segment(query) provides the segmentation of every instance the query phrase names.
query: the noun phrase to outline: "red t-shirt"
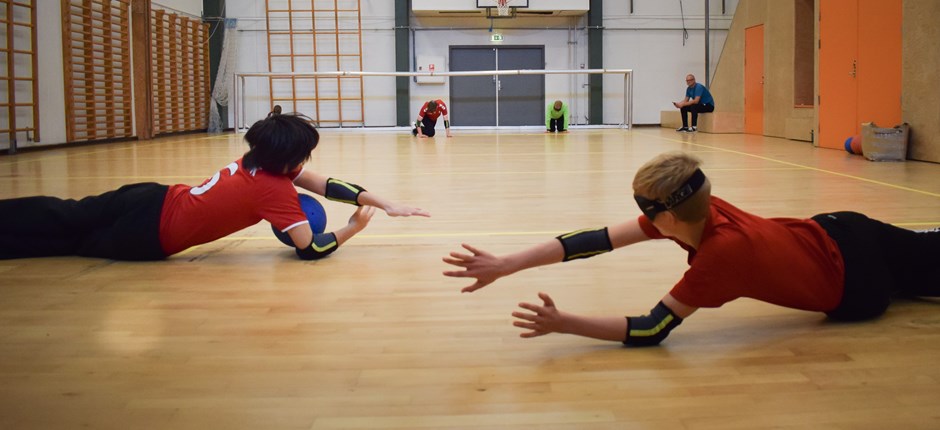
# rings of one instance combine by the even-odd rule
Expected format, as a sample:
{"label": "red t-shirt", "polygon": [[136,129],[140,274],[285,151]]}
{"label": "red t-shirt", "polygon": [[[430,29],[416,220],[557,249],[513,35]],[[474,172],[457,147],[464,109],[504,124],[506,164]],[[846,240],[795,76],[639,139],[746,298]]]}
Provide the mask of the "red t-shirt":
{"label": "red t-shirt", "polygon": [[[790,308],[812,311],[828,312],[836,308],[842,297],[844,286],[844,265],[839,247],[816,222],[808,219],[780,218],[763,218],[746,212],[716,197],[711,197],[711,208],[698,250],[668,236],[689,252],[688,260],[690,267],[671,291],[671,295],[683,304],[696,307],[718,307],[740,297],[747,297]],[[655,239],[665,238],[645,215],[640,215],[639,223],[646,235]]]}
{"label": "red t-shirt", "polygon": [[276,228],[283,231],[308,221],[299,204],[297,191],[292,180],[301,174],[302,169],[284,174],[273,174],[260,169],[246,170],[239,159],[225,167],[198,187],[179,184],[170,187],[165,198],[161,215],[159,236],[163,250],[169,256],[193,246],[215,240],[255,224],[263,219],[268,221]]}
{"label": "red t-shirt", "polygon": [[447,115],[447,108],[442,100],[435,100],[437,107],[434,112],[428,112],[427,107],[428,103],[426,101],[420,109],[418,117],[423,118],[427,117],[428,118],[436,121],[440,115]]}

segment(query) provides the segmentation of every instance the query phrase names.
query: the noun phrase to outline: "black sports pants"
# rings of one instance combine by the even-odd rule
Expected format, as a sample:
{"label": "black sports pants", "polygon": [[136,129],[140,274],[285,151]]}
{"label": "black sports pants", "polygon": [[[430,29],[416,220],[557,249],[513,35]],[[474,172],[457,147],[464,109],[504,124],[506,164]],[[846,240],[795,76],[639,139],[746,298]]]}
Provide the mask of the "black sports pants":
{"label": "black sports pants", "polygon": [[106,193],[77,200],[43,196],[38,196],[0,200],[0,259],[73,255],[128,260],[157,260],[166,258],[159,241],[159,223],[167,186],[154,183],[140,183],[125,186]]}
{"label": "black sports pants", "polygon": [[888,306],[892,297],[897,295],[935,297],[940,295],[940,231],[916,232],[889,225],[855,212],[836,212],[817,215],[811,218],[821,225],[839,246],[845,265],[845,290],[841,301],[837,308],[827,314],[830,318],[842,320],[861,320],[875,317],[882,314]]}
{"label": "black sports pants", "polygon": [[554,132],[557,130],[559,132],[565,132],[564,123],[564,118],[556,118],[558,119],[552,118],[550,119],[549,126],[548,130]]}
{"label": "black sports pants", "polygon": [[680,109],[682,120],[682,127],[688,127],[688,117],[687,113],[691,112],[691,124],[693,127],[697,127],[698,115],[700,113],[706,113],[714,111],[714,105],[706,104],[707,105],[699,104],[694,104],[692,105],[684,106]]}
{"label": "black sports pants", "polygon": [[[424,117],[422,120],[422,124],[421,129],[423,134],[428,137],[434,137],[435,133],[436,120],[432,119],[428,117]],[[415,127],[412,131],[412,135],[417,135],[417,130]]]}

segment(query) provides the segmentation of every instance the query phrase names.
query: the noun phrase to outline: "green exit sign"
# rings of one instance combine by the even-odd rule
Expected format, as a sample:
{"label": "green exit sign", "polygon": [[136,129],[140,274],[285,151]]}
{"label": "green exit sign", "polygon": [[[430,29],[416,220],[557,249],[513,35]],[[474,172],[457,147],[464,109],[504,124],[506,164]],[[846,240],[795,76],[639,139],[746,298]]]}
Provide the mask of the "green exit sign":
{"label": "green exit sign", "polygon": [[491,33],[491,42],[499,42],[503,41],[503,37],[501,34],[497,33],[493,33],[492,35]]}

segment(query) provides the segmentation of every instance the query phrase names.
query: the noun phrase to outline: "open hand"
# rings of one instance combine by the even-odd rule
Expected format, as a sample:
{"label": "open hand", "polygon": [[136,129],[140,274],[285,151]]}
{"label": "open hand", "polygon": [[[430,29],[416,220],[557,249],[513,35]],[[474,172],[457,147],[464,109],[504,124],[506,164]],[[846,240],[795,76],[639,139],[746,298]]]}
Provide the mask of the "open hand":
{"label": "open hand", "polygon": [[563,324],[563,319],[561,314],[548,294],[540,292],[539,297],[543,302],[542,306],[524,302],[519,304],[520,309],[521,308],[532,312],[528,312],[516,311],[511,315],[519,320],[513,322],[514,326],[529,330],[520,333],[520,337],[527,338],[536,337],[555,332],[562,332]]}
{"label": "open hand", "polygon": [[450,277],[465,277],[476,278],[476,282],[469,286],[463,288],[460,292],[473,292],[491,283],[504,275],[503,260],[489,253],[466,244],[461,245],[473,254],[468,254],[457,252],[451,252],[448,257],[443,258],[443,262],[456,266],[465,268],[465,270],[444,271],[443,274]]}
{"label": "open hand", "polygon": [[418,208],[393,203],[386,206],[384,209],[387,215],[391,217],[400,217],[417,216],[430,217],[430,213],[428,211]]}

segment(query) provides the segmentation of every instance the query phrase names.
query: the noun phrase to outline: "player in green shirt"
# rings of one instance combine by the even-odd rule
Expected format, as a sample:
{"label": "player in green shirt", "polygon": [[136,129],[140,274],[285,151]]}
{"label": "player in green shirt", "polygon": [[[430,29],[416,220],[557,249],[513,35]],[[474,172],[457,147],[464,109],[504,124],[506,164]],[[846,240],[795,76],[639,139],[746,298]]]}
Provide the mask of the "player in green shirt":
{"label": "player in green shirt", "polygon": [[545,119],[547,132],[566,132],[568,127],[569,117],[568,105],[557,99],[556,101],[547,105],[546,110],[546,115]]}

